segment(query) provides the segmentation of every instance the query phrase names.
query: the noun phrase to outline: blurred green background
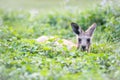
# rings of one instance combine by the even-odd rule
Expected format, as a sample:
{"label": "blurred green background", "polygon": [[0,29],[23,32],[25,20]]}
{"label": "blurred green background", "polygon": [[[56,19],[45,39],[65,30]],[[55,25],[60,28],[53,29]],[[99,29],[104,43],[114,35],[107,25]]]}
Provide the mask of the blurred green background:
{"label": "blurred green background", "polygon": [[81,10],[88,8],[91,8],[95,6],[95,4],[99,3],[101,0],[0,0],[0,8],[5,9],[9,9],[7,10],[11,9],[14,10],[12,9],[17,10],[22,9],[29,10],[36,9],[34,10],[46,11],[50,11],[54,9],[61,9],[59,10],[71,7],[74,9],[75,8],[79,8]]}

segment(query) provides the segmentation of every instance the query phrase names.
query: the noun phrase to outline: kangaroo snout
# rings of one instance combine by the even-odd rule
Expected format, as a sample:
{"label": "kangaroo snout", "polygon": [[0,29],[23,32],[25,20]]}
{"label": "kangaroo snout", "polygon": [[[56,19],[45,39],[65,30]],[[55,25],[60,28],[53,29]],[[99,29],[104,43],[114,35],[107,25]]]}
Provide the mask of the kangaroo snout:
{"label": "kangaroo snout", "polygon": [[86,50],[86,46],[82,45],[84,46],[81,46],[82,50],[85,51]]}

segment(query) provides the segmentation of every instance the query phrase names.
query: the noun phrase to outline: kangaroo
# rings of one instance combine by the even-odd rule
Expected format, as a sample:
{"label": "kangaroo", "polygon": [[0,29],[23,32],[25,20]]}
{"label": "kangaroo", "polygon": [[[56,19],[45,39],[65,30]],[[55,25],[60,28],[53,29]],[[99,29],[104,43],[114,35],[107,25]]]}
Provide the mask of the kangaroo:
{"label": "kangaroo", "polygon": [[[60,41],[58,40],[62,40],[63,44],[66,45],[68,49],[70,49],[74,47],[76,47],[78,50],[79,48],[83,51],[91,52],[90,51],[90,47],[92,40],[92,36],[97,25],[95,24],[97,23],[94,23],[85,31],[80,28],[82,27],[79,27],[79,25],[73,22],[71,24],[73,32],[76,34],[77,38],[77,44],[76,44],[69,40],[63,39],[58,39],[60,38],[56,39],[55,40],[55,45],[61,46],[62,44],[58,42]],[[38,42],[44,42],[55,37],[51,36],[47,37],[49,36],[42,36],[37,39],[35,40]]]}
{"label": "kangaroo", "polygon": [[62,47],[64,44],[69,50],[73,48],[73,47],[77,47],[76,46],[72,41],[64,39],[56,38],[53,36],[42,36],[36,39],[36,41],[40,43],[43,43],[49,40],[53,39],[54,40],[54,44],[52,45],[56,45]]}
{"label": "kangaroo", "polygon": [[80,28],[82,27],[79,27],[79,25],[75,23],[72,22],[71,24],[73,31],[77,36],[77,49],[81,48],[82,51],[85,51],[90,52],[90,46],[92,42],[92,37],[96,27],[97,26],[96,23],[94,23],[85,31]]}

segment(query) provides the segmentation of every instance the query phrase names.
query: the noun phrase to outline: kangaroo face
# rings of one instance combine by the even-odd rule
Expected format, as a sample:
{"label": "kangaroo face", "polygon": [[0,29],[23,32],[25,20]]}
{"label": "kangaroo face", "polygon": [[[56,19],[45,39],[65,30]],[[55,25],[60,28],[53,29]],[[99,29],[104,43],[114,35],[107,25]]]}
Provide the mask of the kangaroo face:
{"label": "kangaroo face", "polygon": [[79,35],[77,39],[78,39],[78,47],[77,45],[78,49],[80,46],[83,51],[84,51],[88,50],[91,43],[91,37],[85,33],[83,33]]}
{"label": "kangaroo face", "polygon": [[96,27],[96,23],[93,24],[85,31],[82,30],[81,27],[80,27],[75,23],[71,23],[71,24],[73,31],[77,36],[77,48],[81,48],[82,51],[89,51],[90,46],[92,41],[92,36]]}

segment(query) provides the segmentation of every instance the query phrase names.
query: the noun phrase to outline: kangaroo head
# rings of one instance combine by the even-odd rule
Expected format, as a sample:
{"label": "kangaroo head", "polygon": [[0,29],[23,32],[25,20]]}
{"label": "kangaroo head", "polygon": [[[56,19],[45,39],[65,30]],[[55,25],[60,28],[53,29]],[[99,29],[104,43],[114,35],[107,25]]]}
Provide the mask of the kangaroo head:
{"label": "kangaroo head", "polygon": [[77,36],[77,40],[78,44],[77,42],[77,48],[81,48],[82,51],[89,51],[90,46],[92,41],[92,36],[97,25],[95,24],[97,23],[94,23],[85,31],[80,28],[82,27],[79,27],[79,25],[75,23],[72,22],[71,24],[73,31]]}

